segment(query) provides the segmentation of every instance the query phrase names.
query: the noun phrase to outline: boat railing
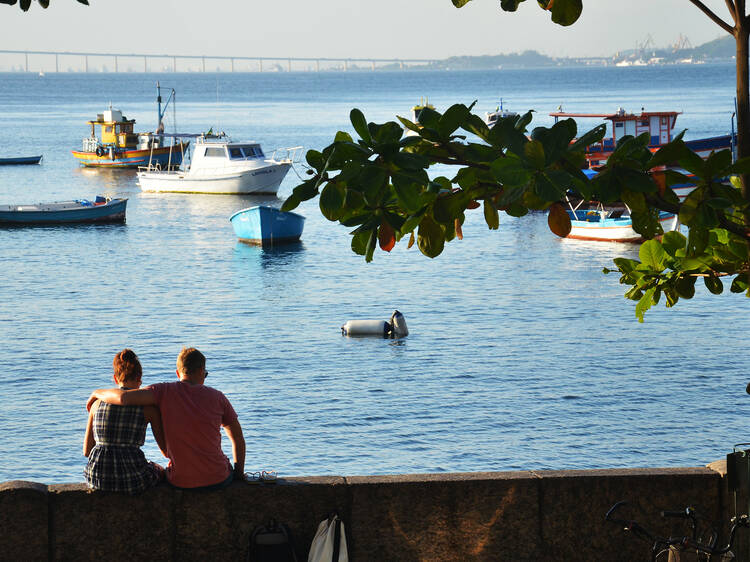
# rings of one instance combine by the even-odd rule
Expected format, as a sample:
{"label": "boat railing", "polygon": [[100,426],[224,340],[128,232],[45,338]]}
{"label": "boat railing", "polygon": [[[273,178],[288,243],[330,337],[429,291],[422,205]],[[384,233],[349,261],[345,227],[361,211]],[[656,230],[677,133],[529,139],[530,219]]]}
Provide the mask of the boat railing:
{"label": "boat railing", "polygon": [[295,146],[297,147],[281,148],[275,149],[270,158],[265,161],[275,163],[297,163],[301,161],[302,152],[305,148],[302,146]]}

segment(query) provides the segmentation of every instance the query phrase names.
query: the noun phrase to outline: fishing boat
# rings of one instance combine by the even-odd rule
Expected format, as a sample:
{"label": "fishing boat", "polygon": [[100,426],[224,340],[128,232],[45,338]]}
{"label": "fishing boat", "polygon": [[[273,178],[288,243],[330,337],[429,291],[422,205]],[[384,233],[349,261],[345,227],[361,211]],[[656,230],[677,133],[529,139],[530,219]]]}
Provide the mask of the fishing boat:
{"label": "fishing boat", "polygon": [[188,146],[167,144],[168,137],[161,134],[164,130],[163,118],[170,103],[174,104],[175,92],[173,88],[163,108],[160,86],[157,82],[157,101],[158,125],[155,133],[134,133],[135,119],[126,119],[121,110],[113,108],[111,102],[108,108],[94,120],[87,122],[90,127],[90,135],[82,140],[82,150],[72,150],[73,155],[83,167],[105,168],[136,168],[147,165],[150,161],[165,166],[170,162],[177,167],[180,163],[180,158]]}
{"label": "fishing boat", "polygon": [[239,240],[246,243],[260,245],[270,245],[293,242],[299,240],[303,230],[305,218],[301,215],[291,212],[285,212],[270,206],[255,206],[238,211],[230,218],[233,228]]}
{"label": "fishing boat", "polygon": [[234,142],[224,133],[214,134],[174,134],[175,137],[196,139],[187,163],[176,169],[170,159],[165,167],[158,161],[150,161],[147,166],[138,170],[138,184],[142,191],[225,194],[276,194],[281,183],[290,168],[303,149],[299,146],[275,151],[270,158],[266,156],[258,142]]}
{"label": "fishing boat", "polygon": [[[434,106],[428,102],[427,98],[421,98],[420,103],[412,107],[411,112],[411,121],[418,125],[419,123],[418,119],[423,110],[426,109],[434,110]],[[406,129],[404,134],[407,136],[416,136],[420,135],[417,132],[410,129]]]}
{"label": "fishing boat", "polygon": [[34,204],[12,205],[0,205],[0,225],[25,225],[34,224],[39,225],[85,223],[121,223],[125,222],[127,199],[114,199],[98,196],[92,201],[85,199]]}
{"label": "fishing boat", "polygon": [[[672,141],[677,117],[682,112],[670,111],[647,112],[642,110],[640,114],[628,113],[622,108],[618,108],[616,112],[599,114],[591,113],[570,113],[562,111],[562,107],[558,107],[558,111],[548,114],[555,118],[555,124],[561,118],[589,118],[602,119],[608,123],[607,132],[601,142],[590,145],[586,150],[586,160],[588,168],[595,169],[604,165],[619,141],[626,135],[637,136],[647,133],[649,137],[648,147],[651,152],[655,152],[664,145]],[[705,160],[712,152],[727,149],[731,149],[735,157],[736,135],[733,129],[731,134],[685,141],[686,145]]]}
{"label": "fishing boat", "polygon": [[0,158],[0,165],[30,165],[39,164],[42,159],[42,155],[37,156],[25,157],[6,157]]}
{"label": "fishing boat", "polygon": [[[612,206],[605,206],[600,203],[585,204],[580,202],[575,206],[568,200],[569,207],[567,212],[571,220],[571,230],[567,238],[583,240],[613,242],[641,242],[644,238],[632,228],[632,220],[629,208],[623,204]],[[659,220],[664,232],[679,229],[679,221],[677,215],[660,211]]]}
{"label": "fishing boat", "polygon": [[499,119],[511,117],[518,117],[518,113],[503,108],[503,100],[501,97],[500,102],[495,111],[485,113],[485,123],[491,128],[496,125]]}

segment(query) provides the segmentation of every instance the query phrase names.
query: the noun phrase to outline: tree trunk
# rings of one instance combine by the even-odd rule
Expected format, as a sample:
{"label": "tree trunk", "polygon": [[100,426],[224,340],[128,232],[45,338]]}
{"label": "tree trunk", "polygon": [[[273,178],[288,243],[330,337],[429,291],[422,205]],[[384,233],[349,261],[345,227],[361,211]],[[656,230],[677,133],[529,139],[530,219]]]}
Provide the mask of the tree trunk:
{"label": "tree trunk", "polygon": [[[750,31],[743,18],[737,24],[735,32],[736,48],[736,84],[737,106],[737,154],[738,158],[750,156],[750,103],[748,57],[748,42]],[[742,178],[742,191],[745,199],[750,201],[750,176],[746,174]]]}

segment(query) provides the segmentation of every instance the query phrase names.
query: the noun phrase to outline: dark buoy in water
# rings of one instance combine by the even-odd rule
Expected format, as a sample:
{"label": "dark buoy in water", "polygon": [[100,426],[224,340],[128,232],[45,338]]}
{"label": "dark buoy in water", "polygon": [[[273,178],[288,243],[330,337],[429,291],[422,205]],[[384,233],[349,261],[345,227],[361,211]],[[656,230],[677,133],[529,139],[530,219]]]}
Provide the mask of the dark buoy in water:
{"label": "dark buoy in water", "polygon": [[390,321],[372,320],[349,320],[341,327],[342,335],[351,336],[371,336],[387,338],[401,338],[408,335],[408,329],[403,314],[396,310],[392,315]]}

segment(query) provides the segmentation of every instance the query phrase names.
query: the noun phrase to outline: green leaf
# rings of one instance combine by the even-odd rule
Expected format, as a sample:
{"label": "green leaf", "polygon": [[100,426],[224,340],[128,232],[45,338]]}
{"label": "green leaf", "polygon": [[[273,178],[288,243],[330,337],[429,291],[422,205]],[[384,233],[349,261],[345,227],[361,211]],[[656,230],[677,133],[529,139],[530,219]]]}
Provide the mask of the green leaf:
{"label": "green leaf", "polygon": [[683,234],[677,231],[670,231],[665,233],[662,239],[662,246],[667,253],[674,258],[678,250],[682,250],[686,248],[687,239]]}
{"label": "green leaf", "polygon": [[370,232],[368,231],[357,232],[352,238],[351,245],[352,250],[357,254],[363,256],[367,253],[367,246],[370,236]]}
{"label": "green leaf", "polygon": [[438,132],[446,138],[455,132],[469,116],[469,110],[464,104],[453,104],[440,118],[437,127]]}
{"label": "green leaf", "polygon": [[369,233],[369,235],[365,253],[365,258],[367,263],[371,262],[373,258],[374,253],[377,243],[377,236],[378,228],[372,228]]}
{"label": "green leaf", "polygon": [[399,201],[403,208],[410,213],[415,212],[422,206],[422,200],[421,196],[422,190],[422,186],[414,180],[412,176],[399,173],[395,173],[392,177],[393,186]]}
{"label": "green leaf", "polygon": [[717,295],[723,293],[723,284],[720,278],[710,275],[703,278],[706,288],[713,294]]}
{"label": "green leaf", "polygon": [[342,213],[345,196],[345,191],[343,187],[334,182],[329,182],[321,192],[319,200],[319,206],[322,214],[330,221],[337,221],[340,217]]}
{"label": "green leaf", "polygon": [[530,172],[524,165],[520,158],[510,152],[507,156],[498,159],[491,163],[490,170],[494,177],[504,185],[513,186],[522,186],[528,183],[531,176]]}
{"label": "green leaf", "polygon": [[697,278],[693,276],[684,275],[679,278],[675,284],[675,288],[678,294],[682,297],[686,299],[692,299],[695,293],[695,283]]}
{"label": "green leaf", "polygon": [[641,246],[639,250],[639,257],[642,263],[655,271],[661,272],[664,268],[664,261],[667,255],[661,243],[656,240],[646,240]]}
{"label": "green leaf", "polygon": [[649,310],[653,303],[654,295],[656,291],[656,287],[652,287],[644,292],[643,295],[638,302],[635,309],[635,313],[638,320],[641,324],[644,320],[644,316],[645,312]]}
{"label": "green leaf", "polygon": [[750,287],[750,283],[748,278],[748,274],[743,273],[736,276],[733,281],[729,290],[733,293],[742,293],[747,291]]}
{"label": "green leaf", "polygon": [[362,112],[359,109],[355,108],[350,111],[350,120],[355,130],[368,145],[372,143],[372,138],[368,129],[367,122]]}
{"label": "green leaf", "polygon": [[309,165],[313,168],[319,172],[322,172],[325,165],[325,161],[322,154],[316,150],[309,150],[306,154],[306,160]]}
{"label": "green leaf", "polygon": [[444,250],[445,237],[443,229],[430,217],[426,215],[423,218],[419,226],[417,240],[417,244],[421,252],[426,256],[432,258],[437,257]]}
{"label": "green leaf", "polygon": [[455,219],[461,215],[466,208],[466,206],[470,199],[468,195],[462,191],[458,191],[445,196],[439,196],[433,205],[433,216],[436,221],[442,224],[448,225],[452,225]]}
{"label": "green leaf", "polygon": [[499,228],[499,215],[497,210],[489,199],[485,199],[484,204],[484,214],[485,220],[490,230],[494,230]]}
{"label": "green leaf", "polygon": [[361,187],[366,203],[373,207],[378,206],[383,193],[383,190],[387,175],[385,170],[378,166],[374,165],[368,165],[363,167],[357,179]]}
{"label": "green leaf", "polygon": [[460,8],[467,4],[467,3],[471,1],[472,0],[452,0],[453,5],[457,8]]}
{"label": "green leaf", "polygon": [[[500,2],[502,10],[511,12],[515,12],[520,4],[526,0],[502,0]],[[461,0],[456,0],[459,1]]]}
{"label": "green leaf", "polygon": [[538,170],[543,170],[546,164],[545,153],[543,145],[538,141],[529,141],[524,147],[524,155],[527,162],[534,168]]}
{"label": "green leaf", "polygon": [[549,2],[552,6],[552,21],[562,26],[570,26],[578,20],[582,12],[583,7],[582,0],[555,0],[553,4]]}

